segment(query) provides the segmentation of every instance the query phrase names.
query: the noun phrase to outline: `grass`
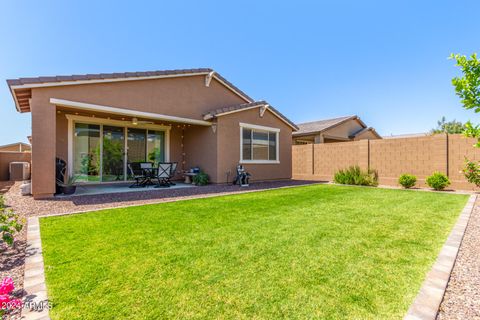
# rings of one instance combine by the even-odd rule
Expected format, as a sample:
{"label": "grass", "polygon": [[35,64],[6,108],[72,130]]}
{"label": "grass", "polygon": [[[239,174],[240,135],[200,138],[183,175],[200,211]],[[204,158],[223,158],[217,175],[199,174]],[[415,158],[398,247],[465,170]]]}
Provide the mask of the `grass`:
{"label": "grass", "polygon": [[207,318],[274,319],[278,318],[301,319],[317,318],[328,319],[401,319],[412,302],[467,199],[464,195],[369,188],[317,185],[212,198],[107,210],[70,216],[41,218],[41,229],[48,293],[54,305],[51,314],[52,319],[118,319]]}

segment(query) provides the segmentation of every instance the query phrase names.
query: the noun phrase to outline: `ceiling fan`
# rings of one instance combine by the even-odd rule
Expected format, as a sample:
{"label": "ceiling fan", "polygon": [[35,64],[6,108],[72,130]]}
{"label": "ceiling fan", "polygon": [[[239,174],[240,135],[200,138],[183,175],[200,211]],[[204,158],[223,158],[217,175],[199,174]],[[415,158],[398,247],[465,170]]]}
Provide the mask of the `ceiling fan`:
{"label": "ceiling fan", "polygon": [[131,120],[132,125],[145,124],[152,124],[155,122],[151,121],[144,121],[140,120],[140,121],[135,117],[134,116]]}

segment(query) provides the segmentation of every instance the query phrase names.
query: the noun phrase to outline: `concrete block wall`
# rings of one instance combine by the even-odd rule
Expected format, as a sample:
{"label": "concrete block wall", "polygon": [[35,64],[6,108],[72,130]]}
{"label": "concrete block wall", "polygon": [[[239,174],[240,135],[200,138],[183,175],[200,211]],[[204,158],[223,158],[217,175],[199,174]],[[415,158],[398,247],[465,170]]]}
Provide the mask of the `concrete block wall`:
{"label": "concrete block wall", "polygon": [[332,181],[335,171],[354,165],[358,165],[364,169],[375,169],[379,173],[379,184],[397,186],[399,176],[404,173],[417,175],[418,186],[425,187],[425,179],[435,171],[441,172],[448,175],[452,183],[451,188],[461,190],[475,190],[474,186],[468,183],[461,172],[466,157],[472,160],[480,161],[480,148],[473,148],[477,140],[459,135],[450,135],[441,134],[429,136],[395,139],[371,140],[364,140],[360,141],[309,145],[295,145],[292,150],[293,166],[293,179]]}
{"label": "concrete block wall", "polygon": [[313,179],[318,180],[330,180],[333,178],[333,174],[337,171],[353,165],[357,165],[364,169],[368,169],[368,140],[363,140],[361,141],[339,143],[334,143],[314,144],[314,157],[313,162],[314,164]]}

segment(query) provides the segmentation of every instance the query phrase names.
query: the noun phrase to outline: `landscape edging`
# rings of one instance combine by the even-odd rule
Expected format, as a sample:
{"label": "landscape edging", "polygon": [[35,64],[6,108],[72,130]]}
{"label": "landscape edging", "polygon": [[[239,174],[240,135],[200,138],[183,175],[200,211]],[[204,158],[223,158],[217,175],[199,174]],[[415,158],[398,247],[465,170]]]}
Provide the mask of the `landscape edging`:
{"label": "landscape edging", "polygon": [[427,275],[416,297],[403,320],[435,320],[442,302],[463,238],[472,212],[476,201],[476,195],[471,195],[460,215],[457,221],[439,254],[436,261]]}
{"label": "landscape edging", "polygon": [[45,273],[41,241],[39,219],[38,217],[31,217],[28,219],[27,230],[27,243],[24,276],[24,285],[23,287],[26,294],[24,302],[25,306],[22,310],[22,319],[29,320],[49,320],[49,308],[46,284],[45,279]]}

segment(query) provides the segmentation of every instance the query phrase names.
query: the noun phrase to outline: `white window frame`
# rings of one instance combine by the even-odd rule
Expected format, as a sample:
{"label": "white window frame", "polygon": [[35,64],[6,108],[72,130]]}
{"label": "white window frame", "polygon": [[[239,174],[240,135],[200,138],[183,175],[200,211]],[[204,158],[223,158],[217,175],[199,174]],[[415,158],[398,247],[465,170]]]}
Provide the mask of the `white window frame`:
{"label": "white window frame", "polygon": [[[240,127],[240,159],[239,163],[242,164],[280,164],[279,152],[280,146],[279,142],[280,130],[279,128],[270,127],[251,124],[245,123],[239,123]],[[243,128],[247,129],[266,132],[271,132],[275,133],[276,137],[276,160],[243,160]],[[252,155],[253,157],[253,152]]]}

